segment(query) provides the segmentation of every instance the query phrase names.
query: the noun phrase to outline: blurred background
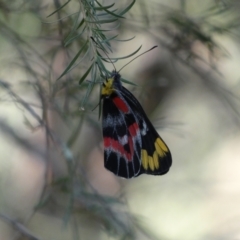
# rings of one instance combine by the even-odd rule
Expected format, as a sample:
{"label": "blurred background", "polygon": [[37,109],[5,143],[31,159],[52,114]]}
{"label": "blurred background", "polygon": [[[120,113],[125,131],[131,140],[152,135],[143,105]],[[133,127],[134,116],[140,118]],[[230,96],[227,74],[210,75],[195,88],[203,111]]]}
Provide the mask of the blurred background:
{"label": "blurred background", "polygon": [[[198,0],[104,1],[25,1],[3,1],[0,4],[0,169],[0,240],[19,239],[63,240],[90,239],[109,239],[220,240],[240,239],[240,157],[239,106],[240,88],[239,81],[240,51],[239,38],[240,2],[236,0]],[[162,176],[143,175],[129,180],[118,178],[104,168],[101,118],[98,107],[102,77],[114,67],[105,61],[107,56],[97,47],[104,48],[113,60],[117,70],[134,57],[133,53],[142,45],[140,53],[156,45],[155,49],[132,62],[121,71],[125,86],[136,96],[159,133],[172,151],[173,164],[169,172]],[[92,36],[96,42],[91,41]]]}

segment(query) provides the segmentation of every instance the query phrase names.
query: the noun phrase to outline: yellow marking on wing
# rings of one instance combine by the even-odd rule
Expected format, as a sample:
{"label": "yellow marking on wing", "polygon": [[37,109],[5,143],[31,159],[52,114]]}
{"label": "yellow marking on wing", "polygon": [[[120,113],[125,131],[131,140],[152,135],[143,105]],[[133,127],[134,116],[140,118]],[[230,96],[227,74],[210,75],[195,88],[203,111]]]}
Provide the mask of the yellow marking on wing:
{"label": "yellow marking on wing", "polygon": [[154,146],[155,144],[155,148],[159,156],[162,157],[166,154],[164,152],[159,145],[158,144],[156,139]]}
{"label": "yellow marking on wing", "polygon": [[168,152],[169,151],[167,147],[163,141],[159,138],[158,137],[156,141],[160,147],[164,152]]}
{"label": "yellow marking on wing", "polygon": [[155,168],[155,169],[159,169],[159,164],[158,155],[156,151],[155,151],[153,155],[153,160]]}
{"label": "yellow marking on wing", "polygon": [[112,94],[114,90],[113,87],[113,83],[114,79],[112,78],[110,78],[105,81],[104,82],[103,87],[102,85],[101,95],[104,96],[108,96]]}
{"label": "yellow marking on wing", "polygon": [[153,172],[155,167],[154,166],[154,162],[152,157],[150,156],[148,156],[148,160],[150,169],[151,169]]}
{"label": "yellow marking on wing", "polygon": [[169,150],[168,149],[164,142],[159,138],[157,138],[154,144],[155,148],[155,150],[152,156],[148,155],[148,154],[147,150],[143,149],[142,148],[141,153],[142,165],[145,170],[147,170],[150,168],[151,172],[152,171],[156,170],[160,168],[160,161],[159,157],[162,158],[164,157]]}
{"label": "yellow marking on wing", "polygon": [[151,170],[154,171],[154,165],[153,158],[150,156],[148,156],[148,163]]}
{"label": "yellow marking on wing", "polygon": [[143,149],[141,152],[142,164],[143,168],[146,170],[148,170],[148,156],[147,151]]}
{"label": "yellow marking on wing", "polygon": [[155,148],[160,157],[164,157],[169,150],[168,149],[164,142],[159,138],[157,138],[155,142]]}

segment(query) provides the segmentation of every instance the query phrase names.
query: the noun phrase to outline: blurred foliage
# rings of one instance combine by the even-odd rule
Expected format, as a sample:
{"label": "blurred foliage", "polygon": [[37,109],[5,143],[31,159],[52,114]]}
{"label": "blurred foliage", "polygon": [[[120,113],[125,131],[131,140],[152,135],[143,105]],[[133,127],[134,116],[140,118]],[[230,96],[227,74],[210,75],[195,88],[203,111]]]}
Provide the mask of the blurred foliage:
{"label": "blurred foliage", "polygon": [[[104,196],[100,194],[92,187],[81,164],[81,153],[74,152],[72,148],[81,134],[83,123],[86,122],[97,131],[96,137],[100,142],[101,136],[101,130],[96,118],[89,113],[95,106],[100,94],[94,95],[94,86],[99,87],[102,79],[109,75],[110,71],[106,68],[106,63],[112,63],[134,56],[142,48],[138,46],[125,56],[115,57],[110,57],[116,46],[133,39],[133,35],[126,39],[118,38],[124,30],[129,29],[133,33],[145,32],[174,56],[176,62],[184,65],[199,75],[205,84],[216,93],[220,91],[227,103],[238,115],[238,110],[231,99],[232,95],[228,93],[220,83],[216,81],[216,76],[221,77],[216,66],[217,58],[226,56],[228,52],[219,45],[216,39],[218,35],[227,35],[238,38],[239,22],[239,9],[235,8],[236,1],[209,1],[208,7],[202,12],[192,13],[187,10],[188,0],[179,1],[179,6],[164,5],[159,1],[96,1],[92,0],[70,1],[61,1],[57,0],[50,2],[21,0],[23,1],[0,1],[0,26],[1,38],[9,44],[18,57],[6,61],[17,69],[23,70],[27,77],[23,80],[19,81],[19,85],[24,86],[36,96],[40,103],[41,114],[37,113],[34,105],[21,98],[15,85],[10,79],[2,79],[0,83],[1,92],[7,93],[13,102],[18,104],[40,125],[35,128],[26,115],[26,127],[35,130],[40,127],[45,130],[47,153],[43,153],[17,135],[5,123],[0,122],[5,134],[11,135],[15,141],[28,151],[36,151],[47,163],[46,186],[35,211],[51,209],[52,212],[64,212],[64,220],[66,224],[73,215],[87,213],[100,223],[108,234],[118,239],[136,239],[136,231],[142,231],[150,238],[152,237],[141,225],[138,218],[128,213],[124,198],[119,198]],[[35,37],[25,35],[16,29],[11,19],[26,12],[34,15],[41,24],[41,28]],[[54,172],[49,154],[52,150],[52,142],[54,147],[60,149],[64,157],[68,171],[67,175],[58,177]],[[53,111],[68,126],[72,126],[69,136],[62,137],[50,127],[50,120],[49,111]],[[207,52],[208,58],[195,51],[195,44],[200,44]],[[59,72],[55,65],[61,57],[63,68]],[[207,70],[200,69],[199,61],[207,65]],[[48,179],[49,171],[54,173],[52,179]],[[77,120],[78,124],[72,125],[73,119]],[[19,227],[18,231],[24,234]]]}

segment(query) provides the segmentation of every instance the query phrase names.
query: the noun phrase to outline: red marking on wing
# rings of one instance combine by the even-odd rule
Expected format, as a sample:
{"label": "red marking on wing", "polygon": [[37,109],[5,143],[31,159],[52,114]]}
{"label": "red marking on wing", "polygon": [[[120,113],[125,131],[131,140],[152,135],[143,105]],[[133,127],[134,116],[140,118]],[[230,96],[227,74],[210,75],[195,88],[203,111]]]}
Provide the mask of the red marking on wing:
{"label": "red marking on wing", "polygon": [[119,97],[115,97],[114,99],[113,97],[113,101],[116,106],[123,112],[125,113],[129,112],[129,109],[125,102]]}
{"label": "red marking on wing", "polygon": [[134,152],[134,148],[132,147],[134,147],[133,144],[133,140],[130,136],[128,139],[128,142],[130,151],[129,158],[132,159],[133,159]]}
{"label": "red marking on wing", "polygon": [[128,138],[128,143],[127,143],[129,147],[130,152],[129,152],[125,150],[123,145],[118,141],[112,138],[108,137],[104,137],[104,147],[107,148],[111,148],[117,152],[119,152],[123,157],[129,161],[131,161],[133,160],[134,150],[133,138],[136,136],[139,129],[139,128],[137,124],[138,123],[134,123],[128,128],[130,136]]}
{"label": "red marking on wing", "polygon": [[136,124],[138,123],[135,123],[131,125],[131,127],[130,125],[128,129],[129,131],[131,136],[134,137],[136,136],[139,129],[138,125]]}
{"label": "red marking on wing", "polygon": [[116,140],[109,137],[104,137],[104,147],[107,148],[111,148],[116,151],[118,152],[125,158],[129,161],[132,161],[131,154],[130,154],[124,149],[123,145],[122,145]]}
{"label": "red marking on wing", "polygon": [[135,121],[135,123],[129,126],[128,129],[130,134],[130,138],[129,136],[128,140],[130,151],[130,156],[132,160],[134,153],[134,151],[133,138],[136,137],[137,133],[139,130],[138,124]]}

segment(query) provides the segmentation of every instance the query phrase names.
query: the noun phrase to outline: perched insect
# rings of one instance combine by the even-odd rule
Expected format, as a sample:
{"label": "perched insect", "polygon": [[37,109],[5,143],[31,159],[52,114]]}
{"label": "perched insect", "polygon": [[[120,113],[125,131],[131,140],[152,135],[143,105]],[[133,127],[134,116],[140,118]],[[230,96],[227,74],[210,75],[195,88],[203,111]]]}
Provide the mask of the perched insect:
{"label": "perched insect", "polygon": [[103,100],[102,121],[104,145],[104,162],[105,168],[112,172],[119,177],[130,178],[136,177],[142,174],[162,175],[168,172],[172,162],[171,154],[167,146],[159,135],[146,115],[141,105],[131,92],[122,86],[120,73],[114,70],[109,78],[106,79],[103,83],[101,93],[101,97]]}

